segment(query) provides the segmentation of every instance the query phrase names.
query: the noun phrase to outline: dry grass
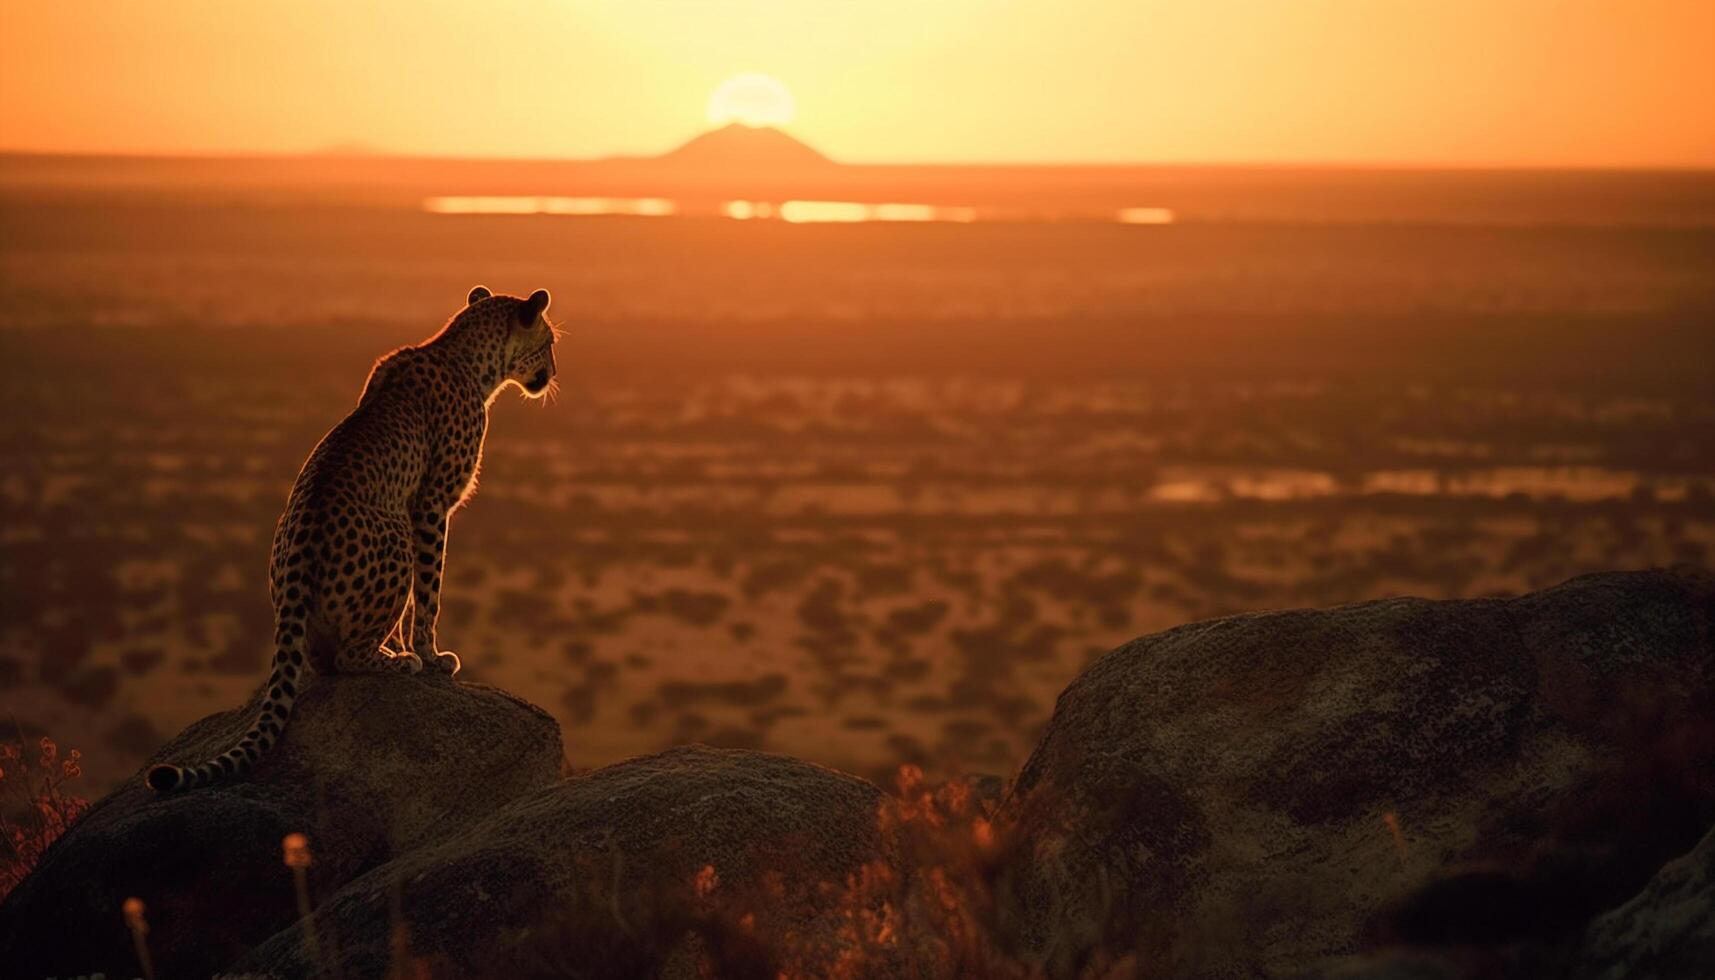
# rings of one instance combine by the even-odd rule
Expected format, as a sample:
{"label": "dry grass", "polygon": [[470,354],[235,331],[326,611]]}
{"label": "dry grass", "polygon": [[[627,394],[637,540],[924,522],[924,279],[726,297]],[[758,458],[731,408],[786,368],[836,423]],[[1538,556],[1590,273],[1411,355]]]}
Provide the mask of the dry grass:
{"label": "dry grass", "polygon": [[34,868],[45,851],[88,809],[89,801],[67,790],[68,783],[82,776],[81,753],[73,748],[62,758],[56,741],[44,735],[35,744],[33,754],[20,729],[16,738],[0,743],[0,899],[10,893]]}
{"label": "dry grass", "polygon": [[1104,980],[1139,976],[1139,961],[1131,952],[1104,941],[1098,924],[1079,936],[1049,936],[1056,962],[1020,942],[1018,926],[1027,913],[1013,875],[1029,844],[996,819],[1000,794],[959,777],[934,784],[915,766],[900,767],[893,792],[882,798],[875,816],[883,841],[879,856],[835,879],[816,880],[815,870],[794,866],[791,848],[773,850],[779,865],[763,872],[703,864],[677,884],[619,887],[623,874],[604,874],[596,861],[578,878],[591,889],[528,930],[529,939],[508,948],[503,972],[524,978],[583,978],[655,974],[771,980],[908,976],[934,980],[1031,980],[1052,974]]}

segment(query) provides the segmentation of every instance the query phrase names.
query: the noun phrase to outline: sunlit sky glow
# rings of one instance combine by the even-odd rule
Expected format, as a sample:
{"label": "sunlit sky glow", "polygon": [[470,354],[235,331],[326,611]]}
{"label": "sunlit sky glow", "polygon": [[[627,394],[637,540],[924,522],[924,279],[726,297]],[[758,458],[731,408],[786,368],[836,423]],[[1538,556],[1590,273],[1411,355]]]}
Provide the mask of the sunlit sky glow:
{"label": "sunlit sky glow", "polygon": [[0,148],[145,153],[300,152],[335,146],[449,156],[580,157],[659,152],[709,126],[710,94],[727,78],[756,71],[781,80],[795,103],[792,132],[838,160],[906,162],[1314,162],[1431,164],[1715,166],[1715,3],[1708,0],[634,0],[245,0],[82,0],[68,4],[0,0]]}
{"label": "sunlit sky glow", "polygon": [[735,122],[754,127],[768,126],[785,127],[793,121],[794,102],[785,84],[767,74],[748,72],[729,78],[716,87],[709,99],[707,118],[711,125],[720,126]]}

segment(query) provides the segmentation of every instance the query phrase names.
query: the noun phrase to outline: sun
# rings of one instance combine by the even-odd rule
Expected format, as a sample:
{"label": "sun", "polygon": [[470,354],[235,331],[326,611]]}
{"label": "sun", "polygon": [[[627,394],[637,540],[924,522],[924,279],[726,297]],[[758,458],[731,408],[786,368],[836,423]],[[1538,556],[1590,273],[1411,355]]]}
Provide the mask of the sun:
{"label": "sun", "polygon": [[766,74],[750,72],[732,76],[718,85],[709,97],[707,108],[708,121],[713,125],[720,126],[735,122],[751,127],[786,126],[794,118],[794,101],[786,87],[777,79]]}

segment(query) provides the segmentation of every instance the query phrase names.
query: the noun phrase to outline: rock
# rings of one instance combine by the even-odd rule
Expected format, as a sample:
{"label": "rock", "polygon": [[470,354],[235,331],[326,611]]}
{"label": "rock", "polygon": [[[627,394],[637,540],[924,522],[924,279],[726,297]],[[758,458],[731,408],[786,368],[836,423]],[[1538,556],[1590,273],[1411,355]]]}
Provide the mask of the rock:
{"label": "rock", "polygon": [[[306,692],[283,742],[247,779],[158,799],[137,779],[93,807],[0,907],[0,947],[8,976],[136,975],[119,907],[132,894],[146,901],[158,976],[262,976],[915,977],[1090,975],[1375,977],[1408,980],[1478,976],[1668,976],[1710,956],[1715,806],[1715,578],[1685,570],[1588,576],[1523,598],[1438,602],[1410,599],[1224,618],[1145,637],[1110,653],[1065,690],[1042,741],[1009,790],[995,776],[929,784],[907,766],[894,795],[856,777],[759,751],[688,746],[567,778],[556,724],[543,712],[504,693],[439,677],[324,678]],[[192,761],[227,746],[248,723],[253,706],[194,724],[150,761]],[[316,913],[300,921],[280,839],[304,832],[316,856],[307,878]]]}
{"label": "rock", "polygon": [[1441,601],[1394,599],[1335,608],[1232,616],[1143,637],[1106,655],[1066,689],[1002,810],[1002,824],[1024,845],[1004,879],[1021,943],[1056,973],[1071,974],[1092,950],[1131,950],[1163,972],[1205,976],[1297,973],[1323,958],[1382,943],[1422,946],[1550,941],[1629,896],[1666,860],[1690,847],[1715,817],[1715,785],[1693,776],[1715,763],[1715,583],[1706,571],[1680,570],[1592,575],[1516,599]]}
{"label": "rock", "polygon": [[1715,828],[1711,830],[1691,852],[1665,865],[1639,894],[1624,905],[1593,920],[1586,934],[1576,975],[1583,980],[1675,980],[1707,973],[1715,962]]}
{"label": "rock", "polygon": [[[282,838],[295,831],[309,836],[315,864],[307,871],[311,892],[325,894],[391,859],[443,841],[450,830],[475,822],[510,800],[556,782],[565,763],[558,726],[548,714],[499,690],[425,676],[319,678],[300,697],[284,738],[246,779],[160,798],[142,784],[142,772],[100,802],[45,854],[35,871],[0,904],[0,943],[10,976],[137,975],[138,967],[120,907],[130,895],[144,899],[154,962],[158,976],[207,976],[297,919],[294,882],[282,859]],[[199,720],[159,751],[148,763],[197,761],[227,748],[243,733],[259,703],[260,690],[247,707]]]}
{"label": "rock", "polygon": [[1489,970],[1485,975],[1482,968],[1493,964],[1459,962],[1457,958],[1441,956],[1414,951],[1389,950],[1357,956],[1332,959],[1319,964],[1294,980],[1468,980],[1473,977],[1509,975],[1504,971]]}
{"label": "rock", "polygon": [[[438,976],[696,977],[705,960],[723,976],[768,975],[787,962],[810,976],[839,956],[845,883],[868,865],[887,862],[877,818],[882,793],[864,780],[793,759],[750,751],[690,746],[610,766],[519,798],[485,819],[445,831],[437,843],[401,857],[334,894],[312,921],[321,953],[336,943],[344,976],[380,977],[388,973],[394,937],[404,930],[406,955]],[[304,929],[292,928],[272,938],[234,967],[238,971],[292,977],[315,974],[319,955]]]}

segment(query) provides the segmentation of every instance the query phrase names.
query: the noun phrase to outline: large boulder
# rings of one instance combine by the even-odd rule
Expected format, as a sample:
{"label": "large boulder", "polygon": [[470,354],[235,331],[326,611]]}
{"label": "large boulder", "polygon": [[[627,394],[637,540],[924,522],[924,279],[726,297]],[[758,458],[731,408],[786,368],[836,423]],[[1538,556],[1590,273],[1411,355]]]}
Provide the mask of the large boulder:
{"label": "large boulder", "polygon": [[521,798],[483,820],[443,830],[436,845],[410,853],[352,883],[325,903],[310,923],[283,931],[233,967],[240,972],[286,977],[313,976],[337,954],[341,974],[350,977],[376,977],[425,969],[435,976],[574,977],[723,976],[773,976],[785,967],[797,975],[827,975],[858,937],[843,928],[863,907],[852,903],[852,884],[869,868],[890,867],[877,817],[883,795],[869,782],[791,758],[748,751],[689,746],[607,767]]}
{"label": "large boulder", "polygon": [[[0,942],[8,976],[137,975],[138,965],[120,907],[129,896],[143,898],[157,976],[208,976],[297,919],[296,885],[281,853],[284,835],[303,832],[310,840],[314,863],[307,873],[311,894],[326,893],[396,857],[433,845],[513,799],[555,783],[564,767],[560,731],[550,715],[499,690],[452,681],[444,675],[318,678],[299,699],[284,738],[247,778],[175,795],[157,796],[138,776],[101,801],[49,849],[34,872],[0,904]],[[259,704],[260,690],[247,707],[203,718],[163,747],[148,764],[199,762],[231,746],[249,725]]]}
{"label": "large boulder", "polygon": [[1632,901],[1597,918],[1589,927],[1579,958],[1579,980],[1670,980],[1707,974],[1715,965],[1715,828],[1689,853],[1665,865]]}
{"label": "large boulder", "polygon": [[[1709,953],[1711,842],[1697,843],[1715,819],[1715,579],[1687,570],[1589,576],[1523,598],[1441,602],[1401,599],[1331,609],[1236,616],[1144,637],[1107,655],[1063,693],[1043,740],[1003,798],[994,780],[927,785],[909,769],[892,795],[858,778],[778,755],[691,746],[567,777],[557,728],[547,714],[504,693],[439,677],[330,678],[307,690],[281,745],[246,779],[161,799],[136,780],[94,806],[0,907],[0,959],[8,976],[137,975],[120,903],[134,895],[146,901],[158,976],[266,976],[911,977],[1110,975],[1402,978],[1665,975]],[[253,704],[194,724],[150,761],[193,762],[229,745],[249,722]],[[315,854],[305,885],[315,913],[300,920],[293,872],[282,864],[281,837],[304,832]]]}
{"label": "large boulder", "polygon": [[1681,570],[1591,575],[1520,598],[1455,601],[1393,599],[1335,608],[1233,616],[1143,637],[1104,656],[1062,694],[1044,736],[1014,784],[1001,818],[1021,850],[1002,882],[1020,944],[1054,973],[1071,974],[1102,954],[1132,952],[1164,975],[1292,975],[1326,957],[1378,945],[1460,948],[1551,943],[1635,892],[1665,861],[1691,847],[1715,817],[1715,787],[1706,776],[1715,760],[1715,583],[1706,571]]}

